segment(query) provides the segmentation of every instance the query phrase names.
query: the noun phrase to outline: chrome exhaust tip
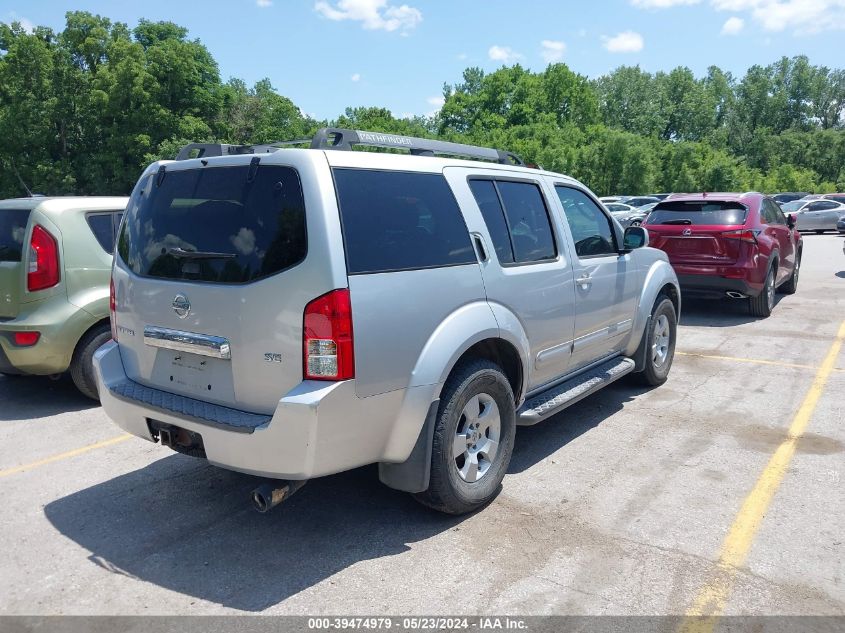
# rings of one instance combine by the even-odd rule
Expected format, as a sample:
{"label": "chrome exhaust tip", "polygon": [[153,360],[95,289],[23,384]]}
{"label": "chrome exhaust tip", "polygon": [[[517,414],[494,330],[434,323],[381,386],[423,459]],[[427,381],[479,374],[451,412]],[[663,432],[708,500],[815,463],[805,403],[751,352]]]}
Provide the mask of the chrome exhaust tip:
{"label": "chrome exhaust tip", "polygon": [[747,298],[747,296],[739,292],[733,291],[727,291],[726,294],[729,297],[735,299],[742,299]]}

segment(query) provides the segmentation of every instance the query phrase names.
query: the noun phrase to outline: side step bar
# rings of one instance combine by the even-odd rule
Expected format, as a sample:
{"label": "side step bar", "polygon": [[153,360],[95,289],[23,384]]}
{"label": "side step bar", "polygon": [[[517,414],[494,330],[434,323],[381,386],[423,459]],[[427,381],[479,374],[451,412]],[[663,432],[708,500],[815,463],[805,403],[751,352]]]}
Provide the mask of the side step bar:
{"label": "side step bar", "polygon": [[633,371],[635,364],[634,360],[624,357],[617,357],[603,363],[586,372],[582,373],[527,400],[517,412],[517,426],[528,426],[533,425],[553,415]]}

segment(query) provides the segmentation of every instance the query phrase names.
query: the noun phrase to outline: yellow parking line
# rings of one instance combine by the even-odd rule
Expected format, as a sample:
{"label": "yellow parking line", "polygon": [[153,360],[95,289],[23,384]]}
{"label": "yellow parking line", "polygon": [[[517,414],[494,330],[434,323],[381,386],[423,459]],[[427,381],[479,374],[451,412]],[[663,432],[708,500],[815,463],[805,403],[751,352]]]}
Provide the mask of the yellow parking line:
{"label": "yellow parking line", "polygon": [[836,337],[814,378],[813,382],[790,426],[787,437],[779,446],[767,464],[752,490],[745,500],[722,544],[716,571],[702,588],[689,610],[681,630],[686,632],[709,633],[715,628],[717,616],[723,613],[739,568],[745,564],[755,536],[782,481],[796,450],[797,443],[805,431],[832,372],[845,338],[845,321],[843,321]]}
{"label": "yellow parking line", "polygon": [[[778,361],[759,359],[706,354],[690,352],[676,351],[676,355],[695,357],[707,359],[756,364],[793,368],[818,370],[818,366],[803,364],[789,363]],[[840,372],[845,370],[838,368],[833,368],[832,371]]]}
{"label": "yellow parking line", "polygon": [[133,436],[129,434],[125,434],[113,438],[92,444],[76,449],[51,456],[35,462],[2,470],[0,470],[0,478],[4,477],[41,466],[72,457],[97,449],[113,445],[125,441]]}

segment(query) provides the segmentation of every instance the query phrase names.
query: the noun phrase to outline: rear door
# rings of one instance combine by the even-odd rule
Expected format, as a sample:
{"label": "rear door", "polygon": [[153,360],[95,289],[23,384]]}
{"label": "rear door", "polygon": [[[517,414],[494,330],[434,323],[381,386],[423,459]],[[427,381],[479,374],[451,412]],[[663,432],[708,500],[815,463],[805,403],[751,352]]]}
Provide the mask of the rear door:
{"label": "rear door", "polygon": [[828,230],[835,229],[840,214],[833,210],[838,208],[839,204],[833,201],[821,200],[808,204],[802,215],[804,215],[804,224],[807,229],[816,230]]}
{"label": "rear door", "polygon": [[763,198],[761,209],[761,219],[765,226],[764,230],[777,246],[779,255],[777,284],[785,281],[792,273],[795,263],[795,254],[794,232],[787,225],[786,219],[779,207],[773,200]]}
{"label": "rear door", "polygon": [[323,152],[285,151],[283,157],[263,157],[248,164],[239,159],[193,160],[167,164],[161,171],[141,179],[128,205],[116,248],[114,279],[117,303],[116,326],[121,355],[128,377],[148,386],[248,411],[272,413],[280,397],[302,381],[303,315],[305,306],[316,297],[346,285],[345,272],[330,256],[329,243],[340,240],[336,214],[321,214],[322,204],[334,204],[329,173]]}
{"label": "rear door", "polygon": [[586,191],[566,183],[556,183],[554,187],[574,244],[575,303],[576,307],[572,362],[571,369],[578,369],[617,351],[630,334],[642,280],[631,254],[620,254],[617,234],[611,219]]}
{"label": "rear door", "polygon": [[1,208],[0,213],[0,318],[13,318],[17,316],[20,298],[25,279],[25,273],[22,262],[25,258],[25,237],[31,209],[27,208]]}
{"label": "rear door", "polygon": [[487,299],[493,306],[502,306],[518,318],[528,337],[532,365],[529,369],[529,389],[534,389],[566,373],[570,366],[575,310],[573,267],[557,224],[552,219],[552,206],[549,201],[551,193],[540,178],[533,178],[523,173],[515,174],[494,169],[446,168],[445,174],[463,209],[470,231],[476,235],[483,247],[482,272]]}

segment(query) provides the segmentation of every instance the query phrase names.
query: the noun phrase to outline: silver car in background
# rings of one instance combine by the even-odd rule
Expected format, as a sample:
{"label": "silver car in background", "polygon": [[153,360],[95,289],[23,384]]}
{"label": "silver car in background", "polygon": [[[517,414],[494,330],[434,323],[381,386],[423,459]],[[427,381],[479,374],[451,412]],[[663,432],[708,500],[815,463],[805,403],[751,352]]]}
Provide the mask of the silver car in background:
{"label": "silver car in background", "polygon": [[829,231],[836,231],[839,220],[845,216],[845,204],[835,200],[816,198],[814,199],[802,199],[783,204],[781,208],[785,215],[793,214],[796,219],[796,227],[801,231],[813,231],[819,234]]}

